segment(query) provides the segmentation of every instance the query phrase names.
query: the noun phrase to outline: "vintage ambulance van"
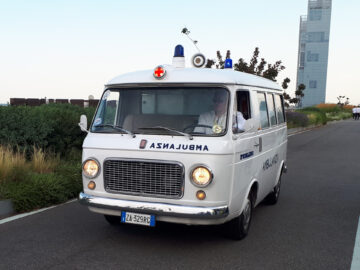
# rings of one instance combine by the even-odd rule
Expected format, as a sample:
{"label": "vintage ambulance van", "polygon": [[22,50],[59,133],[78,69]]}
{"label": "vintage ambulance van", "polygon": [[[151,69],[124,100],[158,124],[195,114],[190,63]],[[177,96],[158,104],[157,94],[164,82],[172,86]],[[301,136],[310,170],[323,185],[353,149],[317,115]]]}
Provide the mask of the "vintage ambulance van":
{"label": "vintage ambulance van", "polygon": [[[279,197],[282,173],[286,171],[287,130],[283,102],[283,91],[275,82],[256,76],[232,70],[230,58],[225,65],[226,69],[184,68],[183,48],[177,45],[173,65],[158,66],[153,70],[140,71],[119,76],[107,83],[89,130],[88,131],[86,117],[82,116],[79,124],[81,129],[88,132],[83,144],[83,184],[84,190],[79,196],[80,203],[89,207],[90,211],[103,214],[109,223],[114,224],[122,222],[150,226],[156,226],[157,221],[199,225],[213,225],[226,223],[234,239],[244,238],[248,233],[254,207],[264,200],[270,204],[275,204]],[[201,55],[197,55],[193,58],[194,66],[202,66],[206,59]]]}

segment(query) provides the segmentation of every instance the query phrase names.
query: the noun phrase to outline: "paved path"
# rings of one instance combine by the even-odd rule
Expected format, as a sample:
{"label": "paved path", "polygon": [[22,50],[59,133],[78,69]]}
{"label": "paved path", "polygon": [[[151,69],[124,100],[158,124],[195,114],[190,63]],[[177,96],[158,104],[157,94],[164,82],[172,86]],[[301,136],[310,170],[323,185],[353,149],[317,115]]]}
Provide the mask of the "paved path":
{"label": "paved path", "polygon": [[360,122],[344,121],[289,137],[288,158],[288,172],[284,177],[280,200],[276,206],[261,205],[255,209],[251,230],[248,238],[238,242],[230,240],[222,236],[221,231],[222,227],[191,227],[164,223],[153,229],[136,226],[110,227],[101,216],[90,212],[84,207],[75,202],[64,205],[27,217],[0,225],[0,269],[239,269],[327,269],[350,269],[360,212]]}

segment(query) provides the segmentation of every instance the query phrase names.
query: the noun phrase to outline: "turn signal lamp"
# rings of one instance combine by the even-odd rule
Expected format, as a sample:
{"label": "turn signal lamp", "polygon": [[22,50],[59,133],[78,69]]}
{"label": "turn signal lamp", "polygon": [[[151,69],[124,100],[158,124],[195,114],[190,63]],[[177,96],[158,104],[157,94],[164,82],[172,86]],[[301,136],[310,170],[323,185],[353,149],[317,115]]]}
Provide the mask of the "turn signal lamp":
{"label": "turn signal lamp", "polygon": [[191,179],[193,184],[198,187],[205,187],[209,185],[211,183],[213,176],[212,172],[206,167],[204,166],[199,166],[194,169],[191,174]]}
{"label": "turn signal lamp", "polygon": [[92,190],[94,190],[96,186],[95,182],[91,181],[88,183],[88,188]]}
{"label": "turn signal lamp", "polygon": [[206,197],[206,193],[204,191],[200,190],[198,191],[197,191],[196,195],[197,199],[202,200],[204,200]]}

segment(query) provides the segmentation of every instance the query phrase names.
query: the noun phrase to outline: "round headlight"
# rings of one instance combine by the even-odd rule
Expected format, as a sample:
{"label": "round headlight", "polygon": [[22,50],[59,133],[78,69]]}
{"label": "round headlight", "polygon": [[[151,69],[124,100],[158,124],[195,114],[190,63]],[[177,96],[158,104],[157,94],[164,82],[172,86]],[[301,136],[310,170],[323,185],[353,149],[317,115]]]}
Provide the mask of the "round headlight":
{"label": "round headlight", "polygon": [[207,167],[203,166],[199,166],[192,170],[191,177],[192,182],[195,186],[200,187],[205,187],[209,185],[211,183],[213,176],[212,172]]}
{"label": "round headlight", "polygon": [[84,176],[88,178],[95,178],[98,174],[100,170],[99,162],[93,159],[89,159],[84,162],[82,167]]}

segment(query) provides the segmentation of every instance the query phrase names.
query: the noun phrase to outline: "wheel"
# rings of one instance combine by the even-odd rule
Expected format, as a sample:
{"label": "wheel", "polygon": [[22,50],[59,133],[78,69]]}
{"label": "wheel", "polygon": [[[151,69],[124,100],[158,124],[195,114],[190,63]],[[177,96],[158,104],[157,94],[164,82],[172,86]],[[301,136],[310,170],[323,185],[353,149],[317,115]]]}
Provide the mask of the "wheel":
{"label": "wheel", "polygon": [[121,217],[120,216],[104,215],[105,218],[108,223],[112,225],[119,225],[121,220]]}
{"label": "wheel", "polygon": [[278,201],[280,193],[281,183],[281,174],[279,178],[279,179],[276,185],[273,189],[271,193],[265,198],[265,203],[269,205],[275,205]]}
{"label": "wheel", "polygon": [[245,207],[241,215],[236,218],[232,220],[227,224],[228,226],[228,232],[230,233],[230,237],[235,240],[240,240],[247,236],[248,232],[249,232],[251,220],[252,218],[253,204],[249,197],[247,198]]}

